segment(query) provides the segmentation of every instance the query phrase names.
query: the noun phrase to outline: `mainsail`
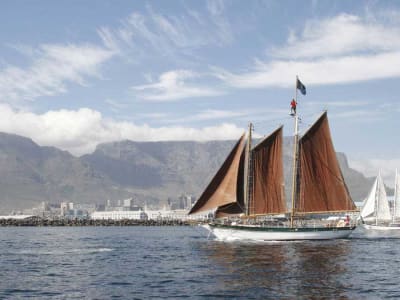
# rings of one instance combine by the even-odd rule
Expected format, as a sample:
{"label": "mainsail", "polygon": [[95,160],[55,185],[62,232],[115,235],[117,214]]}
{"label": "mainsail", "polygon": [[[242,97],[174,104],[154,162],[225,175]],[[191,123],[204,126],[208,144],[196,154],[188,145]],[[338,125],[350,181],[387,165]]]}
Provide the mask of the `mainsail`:
{"label": "mainsail", "polygon": [[391,220],[391,215],[389,205],[385,188],[382,178],[379,173],[377,180],[378,180],[377,191],[376,213],[376,219],[379,221],[387,221]]}
{"label": "mainsail", "polygon": [[297,191],[295,199],[295,207],[293,208],[295,213],[313,213],[336,212],[355,211],[356,207],[350,196],[338,163],[336,155],[331,138],[327,115],[325,111],[320,117],[302,137],[299,142],[299,159],[297,171]]}
{"label": "mainsail", "polygon": [[253,172],[252,177],[253,184],[252,191],[249,203],[249,214],[253,215],[286,213],[286,205],[284,195],[284,182],[282,144],[282,127],[280,127],[262,141],[252,150]]}
{"label": "mainsail", "polygon": [[243,179],[243,156],[245,141],[245,137],[244,133],[232,150],[223,164],[198,200],[189,212],[191,214],[218,208],[221,213],[230,213],[231,209],[242,212],[243,210],[243,181],[240,179]]}

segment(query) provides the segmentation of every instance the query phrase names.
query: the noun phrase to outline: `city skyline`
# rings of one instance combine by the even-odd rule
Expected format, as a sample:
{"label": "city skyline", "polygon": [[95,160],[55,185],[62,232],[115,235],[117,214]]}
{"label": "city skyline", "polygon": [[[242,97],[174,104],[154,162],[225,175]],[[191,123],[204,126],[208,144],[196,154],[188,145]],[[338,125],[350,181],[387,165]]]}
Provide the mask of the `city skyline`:
{"label": "city skyline", "polygon": [[139,141],[236,139],[245,131],[249,120],[254,122],[256,135],[266,135],[281,124],[285,124],[285,135],[291,135],[293,127],[289,104],[294,95],[296,74],[307,88],[307,95],[298,97],[298,109],[302,119],[301,129],[305,130],[322,110],[327,109],[336,151],[347,153],[351,166],[371,177],[381,169],[388,185],[392,186],[395,168],[400,168],[400,141],[396,139],[400,106],[396,90],[400,74],[398,63],[400,59],[400,4],[395,1],[306,1],[299,3],[291,1],[208,1],[190,2],[178,1],[116,2],[103,0],[95,3],[78,1],[4,1],[0,13],[4,24],[0,30],[1,43],[0,58],[0,130],[29,137],[42,146],[56,146],[77,156],[92,152],[99,143],[127,139]]}

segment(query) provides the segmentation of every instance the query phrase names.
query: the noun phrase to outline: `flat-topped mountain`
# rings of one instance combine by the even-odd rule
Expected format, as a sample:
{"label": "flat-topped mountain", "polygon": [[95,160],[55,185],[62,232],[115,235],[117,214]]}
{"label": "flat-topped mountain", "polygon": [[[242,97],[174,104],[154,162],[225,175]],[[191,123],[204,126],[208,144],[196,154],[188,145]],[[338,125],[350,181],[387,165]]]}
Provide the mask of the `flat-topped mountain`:
{"label": "flat-topped mountain", "polygon": [[[189,142],[183,141],[159,142],[142,142],[124,141],[100,144],[93,153],[78,157],[53,147],[41,147],[28,138],[4,133],[0,133],[0,212],[6,212],[35,206],[42,201],[55,202],[69,201],[84,203],[103,203],[108,199],[121,199],[134,196],[137,204],[164,204],[168,198],[176,198],[182,193],[188,193],[198,197],[217,170],[233,146],[234,141]],[[367,177],[348,166],[346,156],[342,153],[337,154],[348,186],[354,200],[359,201],[365,197],[372,184],[373,179]],[[291,155],[291,139],[284,139],[284,158],[286,182],[286,188],[290,189]]]}

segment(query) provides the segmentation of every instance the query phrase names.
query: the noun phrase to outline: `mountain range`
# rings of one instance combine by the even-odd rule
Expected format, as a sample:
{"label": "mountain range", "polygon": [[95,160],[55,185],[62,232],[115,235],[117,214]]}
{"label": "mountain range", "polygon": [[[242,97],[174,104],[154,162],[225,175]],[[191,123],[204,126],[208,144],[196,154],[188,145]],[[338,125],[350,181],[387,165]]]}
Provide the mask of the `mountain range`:
{"label": "mountain range", "polygon": [[[42,201],[57,203],[64,201],[82,203],[105,203],[107,199],[115,200],[133,197],[137,205],[162,206],[169,199],[177,199],[183,192],[198,197],[217,170],[233,146],[235,141],[219,141],[197,142],[186,141],[146,142],[122,141],[100,144],[93,153],[77,157],[54,147],[43,147],[24,137],[0,132],[0,213],[6,213],[12,210],[20,210],[38,205]],[[344,177],[354,201],[361,201],[367,194],[373,182],[373,178],[367,178],[359,172],[349,167],[345,154],[337,153]],[[291,138],[284,138],[284,157],[286,189],[290,190],[291,154]]]}

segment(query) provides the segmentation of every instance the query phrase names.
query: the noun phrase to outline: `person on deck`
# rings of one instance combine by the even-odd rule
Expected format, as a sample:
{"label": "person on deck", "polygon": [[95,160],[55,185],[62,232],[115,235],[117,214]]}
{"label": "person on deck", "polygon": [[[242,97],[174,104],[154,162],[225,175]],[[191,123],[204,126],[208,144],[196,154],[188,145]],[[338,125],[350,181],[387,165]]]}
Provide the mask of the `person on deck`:
{"label": "person on deck", "polygon": [[290,104],[291,106],[291,115],[294,115],[292,116],[296,115],[296,109],[297,103],[293,98]]}

